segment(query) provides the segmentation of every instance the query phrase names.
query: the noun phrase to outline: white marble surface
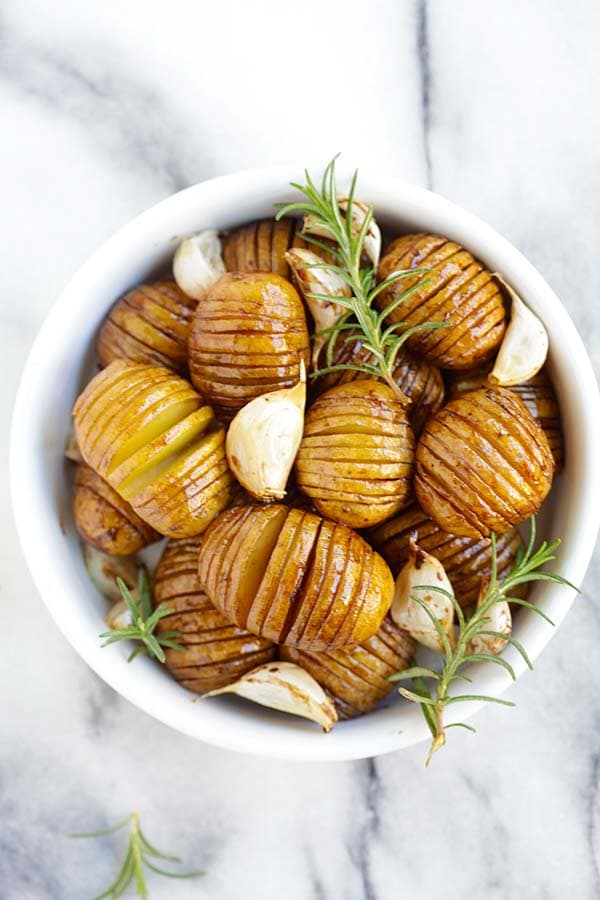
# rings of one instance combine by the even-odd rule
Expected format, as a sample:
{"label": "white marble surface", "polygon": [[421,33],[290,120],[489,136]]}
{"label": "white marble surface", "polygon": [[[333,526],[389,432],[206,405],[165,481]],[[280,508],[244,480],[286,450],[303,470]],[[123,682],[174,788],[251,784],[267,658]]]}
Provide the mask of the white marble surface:
{"label": "white marble surface", "polygon": [[[336,0],[290,4],[267,0],[104,1],[4,0],[0,37],[2,301],[0,306],[3,360],[0,388],[5,423],[25,355],[44,314],[67,279],[97,244],[136,213],[180,187],[236,168],[291,160],[322,161],[341,148],[349,161],[379,168],[432,187],[488,219],[529,256],[562,297],[600,368],[600,222],[598,5],[585,0],[454,0]],[[173,733],[122,700],[94,676],[58,633],[33,588],[17,544],[2,480],[0,683],[0,897],[4,900],[82,900],[98,892],[113,871],[118,840],[72,844],[64,833],[110,823],[137,806],[151,836],[209,873],[200,883],[152,882],[153,899],[388,900],[416,895],[453,900],[469,897],[594,900],[600,896],[600,704],[597,669],[599,556],[588,575],[587,590],[535,668],[511,690],[517,709],[490,708],[478,716],[478,736],[458,733],[426,773],[422,746],[370,762],[308,765],[263,761],[213,749]],[[1,431],[3,470],[6,466],[7,427]]]}

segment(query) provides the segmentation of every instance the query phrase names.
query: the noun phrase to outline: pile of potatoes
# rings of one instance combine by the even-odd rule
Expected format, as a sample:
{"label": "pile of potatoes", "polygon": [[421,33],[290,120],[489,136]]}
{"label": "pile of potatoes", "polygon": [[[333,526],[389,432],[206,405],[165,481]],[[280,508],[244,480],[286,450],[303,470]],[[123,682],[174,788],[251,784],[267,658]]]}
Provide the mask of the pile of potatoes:
{"label": "pile of potatoes", "polygon": [[[427,321],[446,322],[447,328],[413,334],[396,358],[394,376],[403,400],[385,383],[355,370],[343,369],[309,381],[304,429],[285,497],[274,504],[254,499],[236,482],[225,452],[227,430],[234,416],[254,398],[298,383],[301,367],[311,368],[311,319],[285,258],[286,250],[304,245],[292,219],[260,221],[234,230],[223,238],[223,272],[200,299],[190,297],[168,278],[135,287],[115,302],[98,334],[96,349],[100,370],[78,397],[74,410],[75,435],[81,458],[74,479],[73,514],[82,539],[108,555],[128,556],[161,539],[168,538],[153,577],[154,602],[172,609],[157,629],[180,631],[186,652],[168,649],[165,666],[185,688],[201,693],[219,689],[263,663],[279,659],[298,663],[332,696],[341,718],[367,713],[392,689],[388,677],[410,663],[415,643],[388,615],[397,575],[407,560],[410,536],[443,563],[461,606],[471,608],[490,569],[490,531],[497,532],[499,574],[510,569],[521,542],[517,526],[539,509],[562,462],[563,448],[558,404],[546,372],[509,389],[490,386],[486,379],[508,324],[506,300],[496,278],[464,248],[442,236],[416,233],[396,238],[383,253],[377,274],[381,279],[397,269],[429,268],[428,281],[391,315],[410,327]],[[333,363],[369,364],[359,327],[342,332],[333,350]],[[418,274],[386,289],[379,298],[382,306],[419,281]]]}

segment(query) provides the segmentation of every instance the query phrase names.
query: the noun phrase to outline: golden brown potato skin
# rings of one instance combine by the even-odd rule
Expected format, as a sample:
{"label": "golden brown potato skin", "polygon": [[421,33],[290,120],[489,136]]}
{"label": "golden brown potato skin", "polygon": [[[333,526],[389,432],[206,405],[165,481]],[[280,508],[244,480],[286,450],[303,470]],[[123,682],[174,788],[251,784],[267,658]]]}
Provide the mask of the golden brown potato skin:
{"label": "golden brown potato skin", "polygon": [[76,470],[73,495],[73,511],[75,524],[81,537],[89,543],[106,553],[115,556],[126,556],[137,552],[160,538],[159,534],[142,520],[128,503],[103,479],[85,464],[79,464]]}
{"label": "golden brown potato skin", "polygon": [[[538,374],[528,381],[518,385],[510,386],[510,390],[517,394],[541,426],[544,432],[553,455],[557,471],[561,470],[564,460],[564,443],[562,431],[560,411],[557,398],[550,379],[546,371],[542,369]],[[488,368],[462,373],[456,373],[454,378],[450,380],[448,391],[449,399],[454,399],[471,390],[484,386],[487,382]]]}
{"label": "golden brown potato skin", "polygon": [[276,658],[277,647],[266,639],[253,635],[231,623],[211,604],[201,587],[197,574],[199,545],[197,537],[168,542],[156,569],[153,581],[155,607],[162,604],[173,610],[173,614],[161,619],[156,629],[158,634],[170,630],[181,631],[181,637],[176,641],[188,649],[184,652],[165,647],[166,666],[175,679],[188,689],[202,694],[228,685],[246,672]]}
{"label": "golden brown potato skin", "polygon": [[284,218],[278,221],[267,219],[254,222],[231,231],[223,240],[223,257],[226,269],[230,272],[249,272],[253,271],[272,272],[288,279],[290,278],[290,270],[285,258],[285,253],[292,247],[303,247],[307,244],[297,233],[299,221],[291,218]]}
{"label": "golden brown potato skin", "polygon": [[[415,503],[388,521],[369,532],[366,538],[387,562],[394,576],[397,576],[409,557],[409,539],[414,533],[420,548],[437,558],[442,563],[455,591],[456,598],[464,609],[476,604],[482,581],[489,579],[491,572],[491,542],[489,538],[476,538],[447,534],[432,520]],[[515,528],[496,537],[497,566],[499,579],[505,576],[513,565],[518,549],[523,543],[519,533]]]}
{"label": "golden brown potato skin", "polygon": [[130,504],[141,518],[161,534],[172,537],[185,537],[201,533],[218,513],[229,505],[234,483],[226,463],[224,429],[216,424],[212,411],[187,381],[165,368],[116,359],[89,383],[76,402],[73,415],[77,440],[84,460]]}
{"label": "golden brown potato skin", "polygon": [[483,388],[471,392],[449,403],[427,423],[417,446],[417,470],[415,485],[417,499],[423,509],[444,531],[461,536],[488,537],[491,532],[502,533],[537,513],[551,486],[554,472],[554,461],[546,438],[539,424],[516,394],[504,388]]}
{"label": "golden brown potato skin", "polygon": [[398,627],[388,614],[384,619],[377,633],[363,643],[334,650],[315,652],[282,646],[279,652],[280,658],[298,664],[311,674],[332,697],[341,719],[349,719],[369,712],[394,689],[394,684],[387,680],[389,676],[409,666],[416,645],[414,640],[404,631]]}
{"label": "golden brown potato skin", "polygon": [[325,520],[310,512],[278,505],[237,507],[224,512],[205,533],[199,556],[199,576],[209,598],[225,616],[243,628],[281,644],[319,650],[365,641],[377,631],[392,601],[394,585],[389,568],[361,537],[347,527]]}
{"label": "golden brown potato skin", "polygon": [[[440,370],[422,358],[402,347],[397,356],[393,372],[394,380],[411,403],[406,410],[415,435],[419,434],[428,418],[443,406],[445,395],[445,384]],[[336,342],[332,359],[332,364],[355,365],[373,364],[372,354],[364,348],[362,333],[343,331]],[[341,370],[319,377],[316,381],[316,390],[323,391],[342,383],[371,377],[368,373],[352,370]],[[325,349],[323,350],[318,364],[323,368],[327,365]],[[353,340],[347,341],[350,336]]]}
{"label": "golden brown potato skin", "polygon": [[347,382],[332,388],[320,396],[308,411],[305,421],[304,434],[295,462],[295,474],[298,487],[309,497],[322,515],[355,528],[367,527],[385,520],[407,504],[411,495],[415,448],[414,436],[403,407],[387,384],[374,379]]}
{"label": "golden brown potato skin", "polygon": [[378,276],[380,281],[397,270],[426,267],[431,270],[425,275],[417,275],[400,280],[379,295],[378,304],[381,310],[400,294],[427,277],[428,282],[400,304],[390,316],[392,322],[404,321],[410,327],[426,322],[448,322],[448,328],[422,331],[408,338],[408,346],[437,366],[454,369],[468,369],[479,365],[491,357],[501,341],[506,327],[504,303],[500,289],[487,269],[460,245],[442,236],[419,233],[406,235],[392,242],[380,262]]}
{"label": "golden brown potato skin", "polygon": [[100,365],[104,367],[115,359],[124,358],[139,362],[151,363],[167,367],[183,374],[187,371],[187,346],[192,317],[197,302],[186,296],[174,281],[160,280],[149,284],[142,284],[127,293],[115,303],[104,322],[98,336],[96,348]]}
{"label": "golden brown potato skin", "polygon": [[279,275],[261,272],[225,274],[213,285],[204,301],[198,305],[190,332],[189,351],[190,370],[193,384],[207,399],[223,419],[228,420],[245,404],[261,394],[295,384],[298,380],[302,360],[308,368],[309,338],[303,304],[294,287]]}

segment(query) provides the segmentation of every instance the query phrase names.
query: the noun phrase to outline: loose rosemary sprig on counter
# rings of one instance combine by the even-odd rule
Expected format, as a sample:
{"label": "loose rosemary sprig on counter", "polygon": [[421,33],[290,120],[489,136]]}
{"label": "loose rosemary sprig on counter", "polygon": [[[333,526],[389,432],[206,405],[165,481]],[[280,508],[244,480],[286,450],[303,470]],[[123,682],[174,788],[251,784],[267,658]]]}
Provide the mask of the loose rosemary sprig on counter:
{"label": "loose rosemary sprig on counter", "polygon": [[120,870],[113,883],[103,892],[95,897],[94,900],[116,900],[124,895],[131,884],[135,885],[137,896],[147,900],[149,895],[144,868],[168,878],[185,879],[199,877],[205,874],[202,870],[186,873],[170,872],[158,867],[150,859],[160,859],[175,863],[182,863],[178,856],[164,854],[151,845],[141,829],[138,813],[134,811],[125,819],[113,826],[104,830],[86,833],[75,833],[68,836],[72,838],[95,838],[111,834],[129,825],[129,842],[127,852]]}
{"label": "loose rosemary sprig on counter", "polygon": [[[428,322],[407,328],[405,321],[386,325],[386,321],[401,303],[426,283],[426,278],[397,296],[380,312],[373,304],[381,292],[401,279],[427,273],[427,269],[398,270],[377,285],[375,267],[363,265],[365,238],[374,219],[373,207],[367,209],[359,231],[353,227],[352,215],[358,172],[354,171],[347,197],[347,214],[343,214],[338,201],[334,157],[324,169],[320,191],[315,185],[309,173],[305,170],[306,184],[290,183],[307,198],[301,201],[278,205],[277,220],[288,214],[302,213],[335,243],[332,247],[303,230],[302,237],[335,260],[305,267],[327,269],[338,276],[350,287],[351,297],[310,294],[316,301],[335,302],[346,311],[334,325],[319,334],[328,337],[326,349],[326,366],[313,372],[311,378],[348,369],[364,372],[384,379],[399,399],[404,400],[404,395],[393,377],[394,366],[401,347],[410,336],[424,330],[446,327],[446,322]],[[333,353],[336,341],[341,332],[358,327],[362,331],[365,349],[373,356],[373,364],[333,364]],[[347,336],[346,342],[355,339]]]}
{"label": "loose rosemary sprig on counter", "polygon": [[470,652],[471,643],[475,637],[492,637],[501,639],[515,648],[531,670],[532,664],[523,646],[514,637],[491,630],[489,626],[491,609],[496,604],[503,601],[530,609],[552,625],[554,624],[543,611],[527,600],[514,596],[515,589],[520,585],[538,581],[550,581],[580,591],[566,579],[555,573],[539,570],[554,559],[561,540],[549,543],[545,541],[535,550],[536,526],[533,516],[530,521],[530,536],[526,547],[520,546],[513,566],[503,579],[499,581],[495,535],[491,533],[491,574],[487,590],[476,611],[468,619],[453,595],[434,586],[421,586],[423,590],[440,592],[452,600],[458,623],[457,643],[452,647],[438,620],[421,598],[413,594],[412,599],[424,609],[440,637],[444,649],[441,671],[417,664],[389,677],[394,682],[412,680],[414,690],[398,687],[400,695],[411,701],[419,703],[433,738],[426,761],[428,766],[433,754],[445,744],[447,728],[461,727],[475,733],[474,727],[462,722],[445,725],[444,718],[446,707],[452,704],[469,701],[497,703],[506,706],[515,706],[513,702],[492,696],[473,694],[450,695],[450,688],[456,680],[473,681],[462,671],[464,666],[474,662],[488,662],[501,666],[514,681],[516,677],[513,667],[501,656],[485,653]]}
{"label": "loose rosemary sprig on counter", "polygon": [[127,659],[131,663],[139,654],[146,654],[156,657],[161,663],[165,663],[164,647],[185,652],[187,648],[176,642],[182,636],[180,631],[168,630],[157,635],[154,633],[160,619],[173,613],[172,609],[161,604],[153,611],[151,587],[147,571],[142,566],[138,578],[137,600],[134,598],[122,579],[118,576],[116,581],[122,596],[131,614],[132,621],[131,625],[101,633],[98,637],[104,641],[103,648],[122,640],[139,641],[141,645],[135,648]]}

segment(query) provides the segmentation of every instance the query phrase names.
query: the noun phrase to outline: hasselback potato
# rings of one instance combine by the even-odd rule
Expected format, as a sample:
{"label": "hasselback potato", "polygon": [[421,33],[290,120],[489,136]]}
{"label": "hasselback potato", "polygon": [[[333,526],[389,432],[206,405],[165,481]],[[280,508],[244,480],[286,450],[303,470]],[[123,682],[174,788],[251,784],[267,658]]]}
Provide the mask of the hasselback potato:
{"label": "hasselback potato", "polygon": [[96,344],[97,355],[101,366],[105,366],[115,359],[121,358],[160,365],[182,373],[187,372],[187,346],[192,317],[196,302],[185,295],[174,281],[161,280],[148,284],[142,284],[127,293],[115,303],[101,327]]}
{"label": "hasselback potato", "polygon": [[306,246],[305,242],[297,233],[298,221],[291,218],[284,218],[279,221],[268,219],[257,221],[233,230],[223,240],[223,257],[227,270],[231,272],[249,272],[253,271],[272,272],[286,278],[290,278],[290,270],[284,255],[291,247]]}
{"label": "hasselback potato", "polygon": [[137,515],[129,503],[122,499],[118,493],[102,478],[87,465],[81,463],[77,468],[74,482],[73,499],[73,511],[75,523],[79,533],[86,541],[106,553],[116,556],[126,556],[137,552],[149,544],[159,539],[160,535]]}
{"label": "hasselback potato", "polygon": [[[419,434],[427,419],[442,407],[445,395],[445,387],[440,369],[408,350],[403,346],[397,355],[393,371],[394,379],[410,402],[407,411],[414,433]],[[332,359],[332,365],[359,365],[372,364],[373,360],[372,354],[364,348],[364,339],[360,331],[342,331],[336,342]],[[372,377],[367,373],[354,370],[343,369],[319,377],[316,382],[316,390],[323,391],[342,383]],[[322,350],[319,365],[324,368],[327,364],[326,351]]]}
{"label": "hasselback potato", "polygon": [[506,327],[504,301],[498,285],[489,271],[466,250],[456,243],[442,236],[419,233],[406,235],[395,240],[388,248],[379,265],[378,277],[381,281],[397,270],[427,267],[428,272],[399,280],[379,294],[378,305],[383,308],[399,295],[424,279],[428,281],[397,306],[390,316],[392,322],[402,321],[411,327],[427,322],[446,322],[448,327],[422,331],[408,338],[408,346],[437,366],[455,369],[466,369],[479,365],[491,357],[501,341]]}
{"label": "hasselback potato", "polygon": [[[456,598],[463,608],[476,604],[482,581],[489,578],[491,571],[491,543],[489,538],[477,538],[454,535],[444,531],[420,509],[416,502],[390,520],[371,530],[366,537],[387,562],[394,576],[397,576],[409,557],[409,538],[415,534],[418,545],[424,551],[434,556],[442,563],[455,592]],[[498,577],[502,578],[511,568],[522,540],[517,529],[513,529],[496,537]]]}
{"label": "hasselback potato", "polygon": [[[511,386],[510,390],[517,394],[541,426],[545,434],[558,471],[561,468],[564,460],[564,448],[559,405],[550,379],[543,368],[538,374],[524,383]],[[487,383],[488,369],[480,369],[469,372],[457,373],[450,381],[448,390],[450,399],[454,399],[467,392],[483,386]]]}
{"label": "hasselback potato", "polygon": [[156,569],[153,581],[155,606],[162,604],[173,610],[173,614],[160,619],[156,633],[173,630],[182,632],[177,642],[186,648],[185,652],[165,647],[166,665],[173,677],[189,690],[204,693],[230,684],[246,672],[275,658],[276,646],[266,639],[253,635],[231,623],[211,604],[201,587],[198,577],[198,561],[199,541],[195,538],[168,541]]}
{"label": "hasselback potato", "polygon": [[244,405],[257,396],[279,388],[290,386],[298,381],[302,361],[308,367],[309,353],[309,338],[303,304],[294,287],[280,275],[256,272],[227,274],[217,281],[197,308],[190,333],[189,350],[190,369],[193,383],[224,419],[230,418]]}
{"label": "hasselback potato", "polygon": [[89,383],[76,402],[73,413],[77,440],[84,460],[128,502],[142,519],[163,535],[181,537],[201,533],[215,516],[230,503],[234,482],[226,463],[224,429],[217,426],[212,411],[188,382],[164,368],[116,359]]}
{"label": "hasselback potato", "polygon": [[323,519],[312,513],[279,505],[237,507],[222,513],[207,531],[200,548],[199,576],[209,598],[229,619],[243,628],[277,642],[304,648],[321,649],[363,642],[376,632],[391,603],[394,585],[389,568],[361,537],[346,527]]}
{"label": "hasselback potato", "polygon": [[331,519],[356,528],[367,527],[387,519],[406,504],[411,493],[414,462],[414,436],[403,407],[387,384],[374,379],[353,381],[339,385],[322,394],[310,408],[305,418],[304,435],[296,458],[295,472],[298,488],[311,498],[319,512]]}
{"label": "hasselback potato", "polygon": [[332,697],[341,719],[348,719],[368,712],[393,690],[394,686],[388,679],[390,675],[408,667],[416,645],[413,639],[393,622],[390,616],[386,616],[376,634],[362,644],[318,652],[298,649],[284,646],[280,648],[280,658],[297,664],[307,670]]}
{"label": "hasselback potato", "polygon": [[554,462],[544,433],[523,402],[511,390],[500,388],[481,388],[450,402],[427,423],[417,446],[415,487],[417,499],[425,512],[444,530],[453,534],[475,537],[488,537],[491,531],[502,533],[537,513],[551,486],[554,470]]}

